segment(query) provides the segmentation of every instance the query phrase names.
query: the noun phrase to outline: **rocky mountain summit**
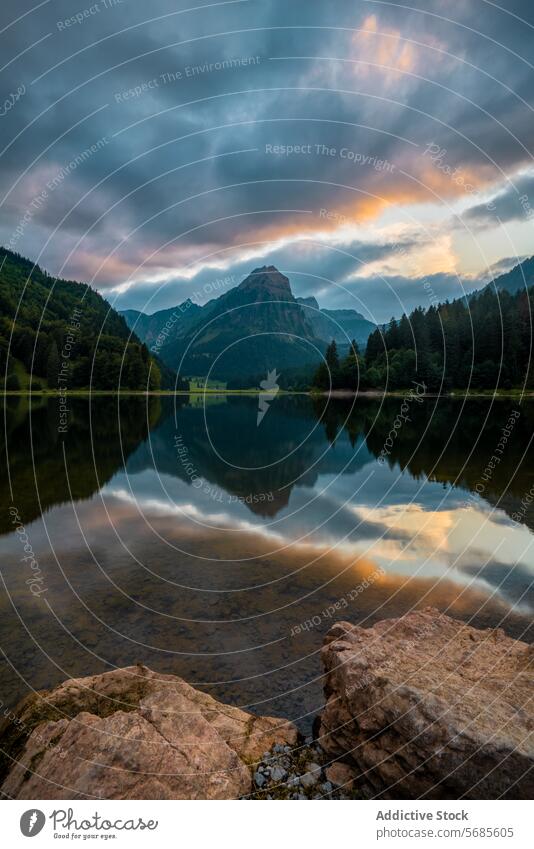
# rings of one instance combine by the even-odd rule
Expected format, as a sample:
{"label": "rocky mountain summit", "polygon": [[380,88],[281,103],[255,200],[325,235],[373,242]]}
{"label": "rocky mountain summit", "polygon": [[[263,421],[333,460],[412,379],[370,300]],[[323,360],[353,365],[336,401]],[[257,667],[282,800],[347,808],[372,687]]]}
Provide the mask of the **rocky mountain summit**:
{"label": "rocky mountain summit", "polygon": [[534,757],[532,692],[534,649],[498,630],[478,630],[429,608],[365,628],[341,622],[329,630],[322,653],[326,674],[326,706],[316,722],[317,739],[302,740],[293,724],[280,718],[260,717],[221,703],[172,675],[162,675],[140,665],[86,678],[68,680],[51,691],[32,694],[4,719],[0,731],[0,791],[4,797],[24,799],[159,799],[286,799],[290,800],[366,798],[532,798]]}
{"label": "rocky mountain summit", "polygon": [[275,299],[278,300],[294,300],[289,279],[278,270],[274,265],[260,267],[255,269],[236,287],[236,291],[253,295],[254,299],[265,300]]}

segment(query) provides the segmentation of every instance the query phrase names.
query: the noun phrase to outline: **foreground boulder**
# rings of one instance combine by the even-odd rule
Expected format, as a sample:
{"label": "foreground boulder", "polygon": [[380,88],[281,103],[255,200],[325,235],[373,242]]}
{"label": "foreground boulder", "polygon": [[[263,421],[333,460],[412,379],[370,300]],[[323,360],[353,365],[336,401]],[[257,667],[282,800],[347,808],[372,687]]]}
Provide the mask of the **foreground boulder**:
{"label": "foreground boulder", "polygon": [[330,758],[341,764],[349,782],[351,777],[366,795],[387,798],[534,798],[534,710],[532,705],[534,648],[505,636],[501,630],[477,630],[428,608],[393,620],[384,620],[369,629],[338,622],[328,634],[321,654],[326,671],[326,706],[321,717],[319,742]]}
{"label": "foreground boulder", "polygon": [[91,677],[68,680],[50,692],[34,694],[23,701],[15,713],[4,721],[0,734],[2,780],[1,791],[6,797],[22,799],[231,799],[249,793],[252,787],[250,766],[275,744],[296,744],[298,731],[292,724],[279,719],[254,716],[234,707],[224,705],[175,676],[158,674],[143,666],[134,666]]}

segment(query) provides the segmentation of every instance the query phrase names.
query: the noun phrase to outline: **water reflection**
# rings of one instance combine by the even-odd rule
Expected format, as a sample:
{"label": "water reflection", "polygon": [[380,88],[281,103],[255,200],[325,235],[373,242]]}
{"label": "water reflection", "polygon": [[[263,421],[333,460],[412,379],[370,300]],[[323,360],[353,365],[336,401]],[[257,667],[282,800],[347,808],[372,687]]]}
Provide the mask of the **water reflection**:
{"label": "water reflection", "polygon": [[220,697],[259,711],[287,715],[308,726],[322,699],[318,653],[323,635],[335,619],[368,622],[401,614],[415,605],[433,605],[484,627],[500,625],[512,635],[528,639],[534,600],[532,592],[532,510],[527,508],[523,525],[510,520],[532,483],[531,442],[534,406],[524,403],[501,461],[482,488],[478,485],[513,406],[507,402],[432,400],[416,405],[392,444],[387,464],[377,462],[401,403],[400,399],[323,402],[303,396],[277,398],[257,428],[257,398],[223,395],[206,405],[185,399],[113,399],[73,400],[68,434],[58,435],[55,400],[29,406],[20,399],[7,409],[7,455],[13,496],[46,581],[47,592],[37,599],[29,593],[20,540],[10,529],[10,491],[3,493],[1,560],[5,590],[1,602],[3,659],[0,698],[10,705],[30,687],[45,687],[65,678],[139,661],[180,675]]}

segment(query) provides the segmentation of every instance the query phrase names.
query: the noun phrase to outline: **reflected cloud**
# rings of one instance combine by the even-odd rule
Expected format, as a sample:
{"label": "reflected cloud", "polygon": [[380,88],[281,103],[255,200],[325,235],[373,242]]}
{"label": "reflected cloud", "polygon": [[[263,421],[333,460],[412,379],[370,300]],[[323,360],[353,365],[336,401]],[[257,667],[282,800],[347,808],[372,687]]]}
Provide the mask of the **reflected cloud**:
{"label": "reflected cloud", "polygon": [[[219,698],[260,712],[292,717],[306,732],[322,701],[319,654],[324,635],[333,623],[342,619],[367,625],[428,604],[480,627],[503,627],[511,636],[528,639],[533,607],[531,552],[533,536],[529,527],[512,524],[505,511],[513,512],[529,479],[529,462],[516,468],[533,431],[527,409],[518,421],[507,457],[480,497],[472,493],[507,412],[506,403],[497,408],[478,445],[479,426],[488,405],[429,400],[413,411],[412,421],[395,442],[389,465],[376,461],[398,408],[398,399],[358,399],[352,409],[342,399],[329,405],[306,398],[282,396],[273,401],[259,440],[256,426],[257,398],[227,398],[205,406],[166,398],[148,419],[142,405],[122,401],[121,429],[104,440],[99,428],[113,412],[105,398],[93,400],[92,419],[96,422],[94,466],[81,463],[91,449],[86,403],[72,399],[72,423],[64,451],[54,440],[54,402],[44,403],[33,420],[35,476],[43,491],[43,511],[28,489],[27,444],[30,424],[20,404],[8,410],[8,435],[14,491],[21,500],[21,514],[48,590],[43,598],[33,597],[26,584],[27,570],[16,533],[2,537],[2,574],[7,590],[0,599],[1,645],[12,666],[4,665],[0,698],[11,705],[24,692],[23,679],[42,689],[65,679],[141,661],[158,670],[175,673]],[[200,483],[195,486],[176,456],[174,436],[179,430]],[[268,511],[244,500],[243,495],[273,492]],[[458,418],[462,436],[455,442],[450,426]],[[475,444],[478,448],[467,463],[465,452]]]}

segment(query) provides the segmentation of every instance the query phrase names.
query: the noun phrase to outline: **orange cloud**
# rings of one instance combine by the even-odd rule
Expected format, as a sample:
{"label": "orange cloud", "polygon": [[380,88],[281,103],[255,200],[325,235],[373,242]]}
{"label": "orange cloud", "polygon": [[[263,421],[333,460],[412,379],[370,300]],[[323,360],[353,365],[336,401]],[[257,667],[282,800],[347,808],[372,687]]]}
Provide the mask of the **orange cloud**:
{"label": "orange cloud", "polygon": [[[398,30],[380,26],[376,15],[372,14],[366,17],[361,26],[354,35],[352,41],[356,53],[355,58],[363,64],[355,64],[356,73],[360,75],[367,75],[376,72],[385,75],[395,77],[403,73],[416,73],[422,62],[425,48],[413,43]],[[437,46],[437,41],[428,42],[429,46]]]}

